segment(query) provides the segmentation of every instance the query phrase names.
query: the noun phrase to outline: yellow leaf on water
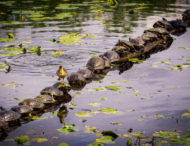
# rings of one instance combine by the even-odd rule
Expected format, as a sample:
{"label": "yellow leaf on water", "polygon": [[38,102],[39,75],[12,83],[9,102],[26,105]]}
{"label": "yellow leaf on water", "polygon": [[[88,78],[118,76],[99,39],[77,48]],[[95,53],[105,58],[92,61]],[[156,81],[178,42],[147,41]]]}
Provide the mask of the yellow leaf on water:
{"label": "yellow leaf on water", "polygon": [[141,118],[137,119],[137,120],[141,122],[142,121],[144,121],[144,119]]}
{"label": "yellow leaf on water", "polygon": [[6,84],[2,84],[2,86],[6,87],[10,85],[15,83],[16,82],[12,81]]}
{"label": "yellow leaf on water", "polygon": [[152,68],[158,68],[158,65],[151,65]]}
{"label": "yellow leaf on water", "polygon": [[29,40],[25,40],[25,41],[22,42],[24,43],[31,43],[33,41]]}

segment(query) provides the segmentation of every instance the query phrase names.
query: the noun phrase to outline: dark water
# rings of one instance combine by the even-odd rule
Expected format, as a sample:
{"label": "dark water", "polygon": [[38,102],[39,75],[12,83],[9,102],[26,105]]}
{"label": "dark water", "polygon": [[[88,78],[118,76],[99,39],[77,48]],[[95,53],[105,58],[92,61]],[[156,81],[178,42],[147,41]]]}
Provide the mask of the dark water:
{"label": "dark water", "polygon": [[[190,0],[178,1],[173,0],[159,1],[120,1],[116,7],[105,1],[49,0],[34,1],[30,0],[20,1],[4,1],[0,0],[0,37],[7,37],[7,33],[13,33],[16,39],[12,42],[0,42],[0,48],[4,48],[9,44],[17,44],[24,43],[24,47],[37,46],[42,46],[42,55],[40,56],[31,53],[8,56],[0,54],[0,64],[6,65],[7,62],[11,67],[11,71],[7,74],[4,68],[0,70],[0,105],[8,109],[20,102],[17,99],[21,100],[39,95],[41,90],[47,86],[54,84],[57,80],[55,73],[59,65],[63,65],[67,69],[69,73],[76,71],[80,68],[85,68],[86,63],[92,55],[98,55],[108,50],[112,49],[119,39],[128,40],[129,37],[133,37],[140,36],[144,30],[151,27],[158,20],[164,17],[170,20],[176,19],[180,19],[183,11],[190,6]],[[178,37],[174,36],[175,40],[170,48],[153,55],[141,64],[135,64],[131,69],[119,74],[118,70],[111,71],[100,82],[94,81],[86,86],[80,91],[71,91],[70,94],[74,98],[66,105],[68,112],[65,116],[64,121],[69,124],[74,124],[79,131],[62,135],[57,129],[64,127],[55,113],[47,112],[41,116],[47,118],[32,121],[17,128],[8,134],[5,140],[0,143],[0,145],[16,145],[16,142],[9,140],[21,135],[26,135],[32,138],[47,138],[48,142],[38,143],[30,140],[30,145],[57,145],[64,142],[70,145],[85,145],[93,143],[100,137],[94,133],[86,133],[86,126],[94,126],[100,133],[104,130],[108,130],[120,134],[113,145],[126,145],[127,138],[121,135],[130,133],[128,131],[131,127],[134,132],[144,132],[144,135],[151,137],[154,132],[159,131],[180,131],[181,133],[188,132],[190,128],[189,124],[189,119],[181,116],[183,113],[188,112],[190,100],[190,68],[185,68],[182,70],[171,70],[176,65],[189,64],[190,54],[190,46],[189,42],[190,34],[190,29],[188,28],[186,33]],[[72,33],[76,33],[79,38],[79,42],[72,44],[64,44],[54,43],[47,40],[57,39],[61,36]],[[108,107],[112,107],[121,113],[111,114],[100,113],[94,114],[90,111],[97,111]],[[93,91],[94,88],[104,88],[111,85],[119,86],[120,91],[107,90],[99,91]],[[84,113],[89,113],[92,117],[78,117],[75,113]],[[64,52],[62,55],[55,56],[51,55],[57,50]],[[135,14],[129,14],[128,11],[135,8]],[[59,105],[54,111],[58,111],[64,105]],[[89,104],[95,102],[98,106],[96,107]],[[156,113],[163,117],[155,117]],[[115,125],[111,123],[121,123],[121,125]],[[4,53],[3,49],[0,49],[0,53]],[[23,42],[30,39],[29,43]],[[15,82],[7,86],[9,82]],[[181,47],[188,48],[183,50]]]}

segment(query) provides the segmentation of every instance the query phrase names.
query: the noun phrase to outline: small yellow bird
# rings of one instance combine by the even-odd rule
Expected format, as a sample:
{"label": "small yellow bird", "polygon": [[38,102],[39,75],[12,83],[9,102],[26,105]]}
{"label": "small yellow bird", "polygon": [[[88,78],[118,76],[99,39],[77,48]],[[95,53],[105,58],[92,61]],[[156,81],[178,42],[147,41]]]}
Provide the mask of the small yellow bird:
{"label": "small yellow bird", "polygon": [[63,66],[59,66],[59,68],[56,73],[57,76],[59,77],[58,80],[61,80],[61,77],[64,81],[64,79],[67,75],[67,71],[64,67],[63,69]]}

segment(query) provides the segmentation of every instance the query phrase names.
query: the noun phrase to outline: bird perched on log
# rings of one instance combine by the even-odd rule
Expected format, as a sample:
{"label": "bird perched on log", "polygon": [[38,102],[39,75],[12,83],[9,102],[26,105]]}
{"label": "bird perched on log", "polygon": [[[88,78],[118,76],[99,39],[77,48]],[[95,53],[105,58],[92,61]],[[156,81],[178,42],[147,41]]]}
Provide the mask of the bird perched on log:
{"label": "bird perched on log", "polygon": [[59,66],[59,68],[56,73],[57,77],[58,75],[58,80],[59,80],[63,79],[63,83],[64,82],[64,78],[67,76],[67,71],[64,67],[63,69],[63,66]]}

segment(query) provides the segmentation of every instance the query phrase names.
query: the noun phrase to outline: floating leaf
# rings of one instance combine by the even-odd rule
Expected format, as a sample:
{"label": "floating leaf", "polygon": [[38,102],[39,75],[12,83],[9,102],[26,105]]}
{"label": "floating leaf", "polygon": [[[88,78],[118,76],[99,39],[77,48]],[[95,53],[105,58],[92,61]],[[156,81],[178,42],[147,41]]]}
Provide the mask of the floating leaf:
{"label": "floating leaf", "polygon": [[132,58],[128,60],[132,62],[142,63],[144,60],[140,60],[137,58]]}
{"label": "floating leaf", "polygon": [[21,43],[31,43],[33,41],[29,40],[26,40]]}
{"label": "floating leaf", "polygon": [[99,131],[95,128],[97,127],[89,126],[85,126],[86,130],[85,132],[88,133],[97,133]]}
{"label": "floating leaf", "polygon": [[122,123],[114,122],[110,123],[113,125],[122,125]]}
{"label": "floating leaf", "polygon": [[112,136],[102,136],[101,138],[97,139],[96,138],[96,142],[104,144],[113,144],[114,143],[113,138]]}
{"label": "floating leaf", "polygon": [[16,82],[12,81],[6,84],[2,84],[2,86],[6,87],[10,85],[15,83]]}
{"label": "floating leaf", "polygon": [[97,114],[98,113],[111,114],[121,114],[123,113],[111,107],[109,107],[96,111],[91,111],[91,113]]}
{"label": "floating leaf", "polygon": [[67,12],[61,12],[63,13],[58,13],[55,17],[55,19],[62,19],[70,17],[75,13]]}
{"label": "floating leaf", "polygon": [[119,91],[120,90],[120,86],[106,86],[105,88],[115,91]]}
{"label": "floating leaf", "polygon": [[28,136],[24,135],[17,137],[14,139],[17,143],[18,144],[28,144],[30,139]]}
{"label": "floating leaf", "polygon": [[84,113],[75,113],[76,116],[81,117],[91,117],[90,113],[82,112]]}
{"label": "floating leaf", "polygon": [[132,140],[130,139],[128,140],[127,140],[126,144],[127,142],[127,146],[132,146]]}
{"label": "floating leaf", "polygon": [[64,123],[65,125],[66,126],[60,129],[58,129],[56,130],[62,133],[66,133],[75,132],[79,130],[75,128],[75,124],[70,124]]}
{"label": "floating leaf", "polygon": [[155,137],[164,138],[169,138],[177,136],[179,136],[179,133],[175,132],[161,131],[160,132],[156,132],[152,135]]}
{"label": "floating leaf", "polygon": [[164,118],[164,116],[160,114],[156,114],[153,116],[160,118]]}
{"label": "floating leaf", "polygon": [[32,141],[36,141],[36,142],[40,143],[48,141],[48,139],[46,138],[34,138],[36,139],[32,139]]}
{"label": "floating leaf", "polygon": [[70,146],[66,143],[61,143],[59,144],[57,145],[59,146]]}
{"label": "floating leaf", "polygon": [[96,13],[103,14],[105,12],[102,10],[91,10],[92,13]]}
{"label": "floating leaf", "polygon": [[97,102],[96,102],[92,102],[88,104],[95,107],[98,107],[102,104]]}
{"label": "floating leaf", "polygon": [[152,68],[158,68],[158,65],[151,65]]}
{"label": "floating leaf", "polygon": [[121,136],[131,138],[132,136],[128,134],[124,134]]}
{"label": "floating leaf", "polygon": [[55,8],[58,9],[62,9],[63,11],[63,9],[67,10],[72,9],[77,9],[79,7],[74,7],[69,4],[60,4]]}
{"label": "floating leaf", "polygon": [[140,119],[136,119],[139,121],[140,121],[140,122],[145,120],[146,119],[138,118]]}
{"label": "floating leaf", "polygon": [[35,51],[38,56],[41,56],[41,46],[38,46]]}
{"label": "floating leaf", "polygon": [[43,117],[37,116],[30,116],[25,118],[28,118],[26,119],[33,120],[44,119],[48,119],[48,117],[44,116]]}
{"label": "floating leaf", "polygon": [[172,64],[170,62],[162,61],[162,63],[167,65]]}
{"label": "floating leaf", "polygon": [[131,71],[137,71],[137,69],[131,69]]}
{"label": "floating leaf", "polygon": [[183,112],[182,117],[190,117],[190,113],[184,113]]}
{"label": "floating leaf", "polygon": [[3,69],[7,67],[3,64],[0,64],[0,69]]}
{"label": "floating leaf", "polygon": [[100,98],[100,100],[105,101],[108,99],[105,97],[104,98]]}
{"label": "floating leaf", "polygon": [[178,48],[185,50],[189,50],[189,48],[181,47]]}
{"label": "floating leaf", "polygon": [[57,56],[62,55],[65,53],[62,51],[58,51],[50,54],[53,56]]}
{"label": "floating leaf", "polygon": [[107,89],[103,88],[94,88],[92,89],[88,89],[88,91],[105,91]]}

